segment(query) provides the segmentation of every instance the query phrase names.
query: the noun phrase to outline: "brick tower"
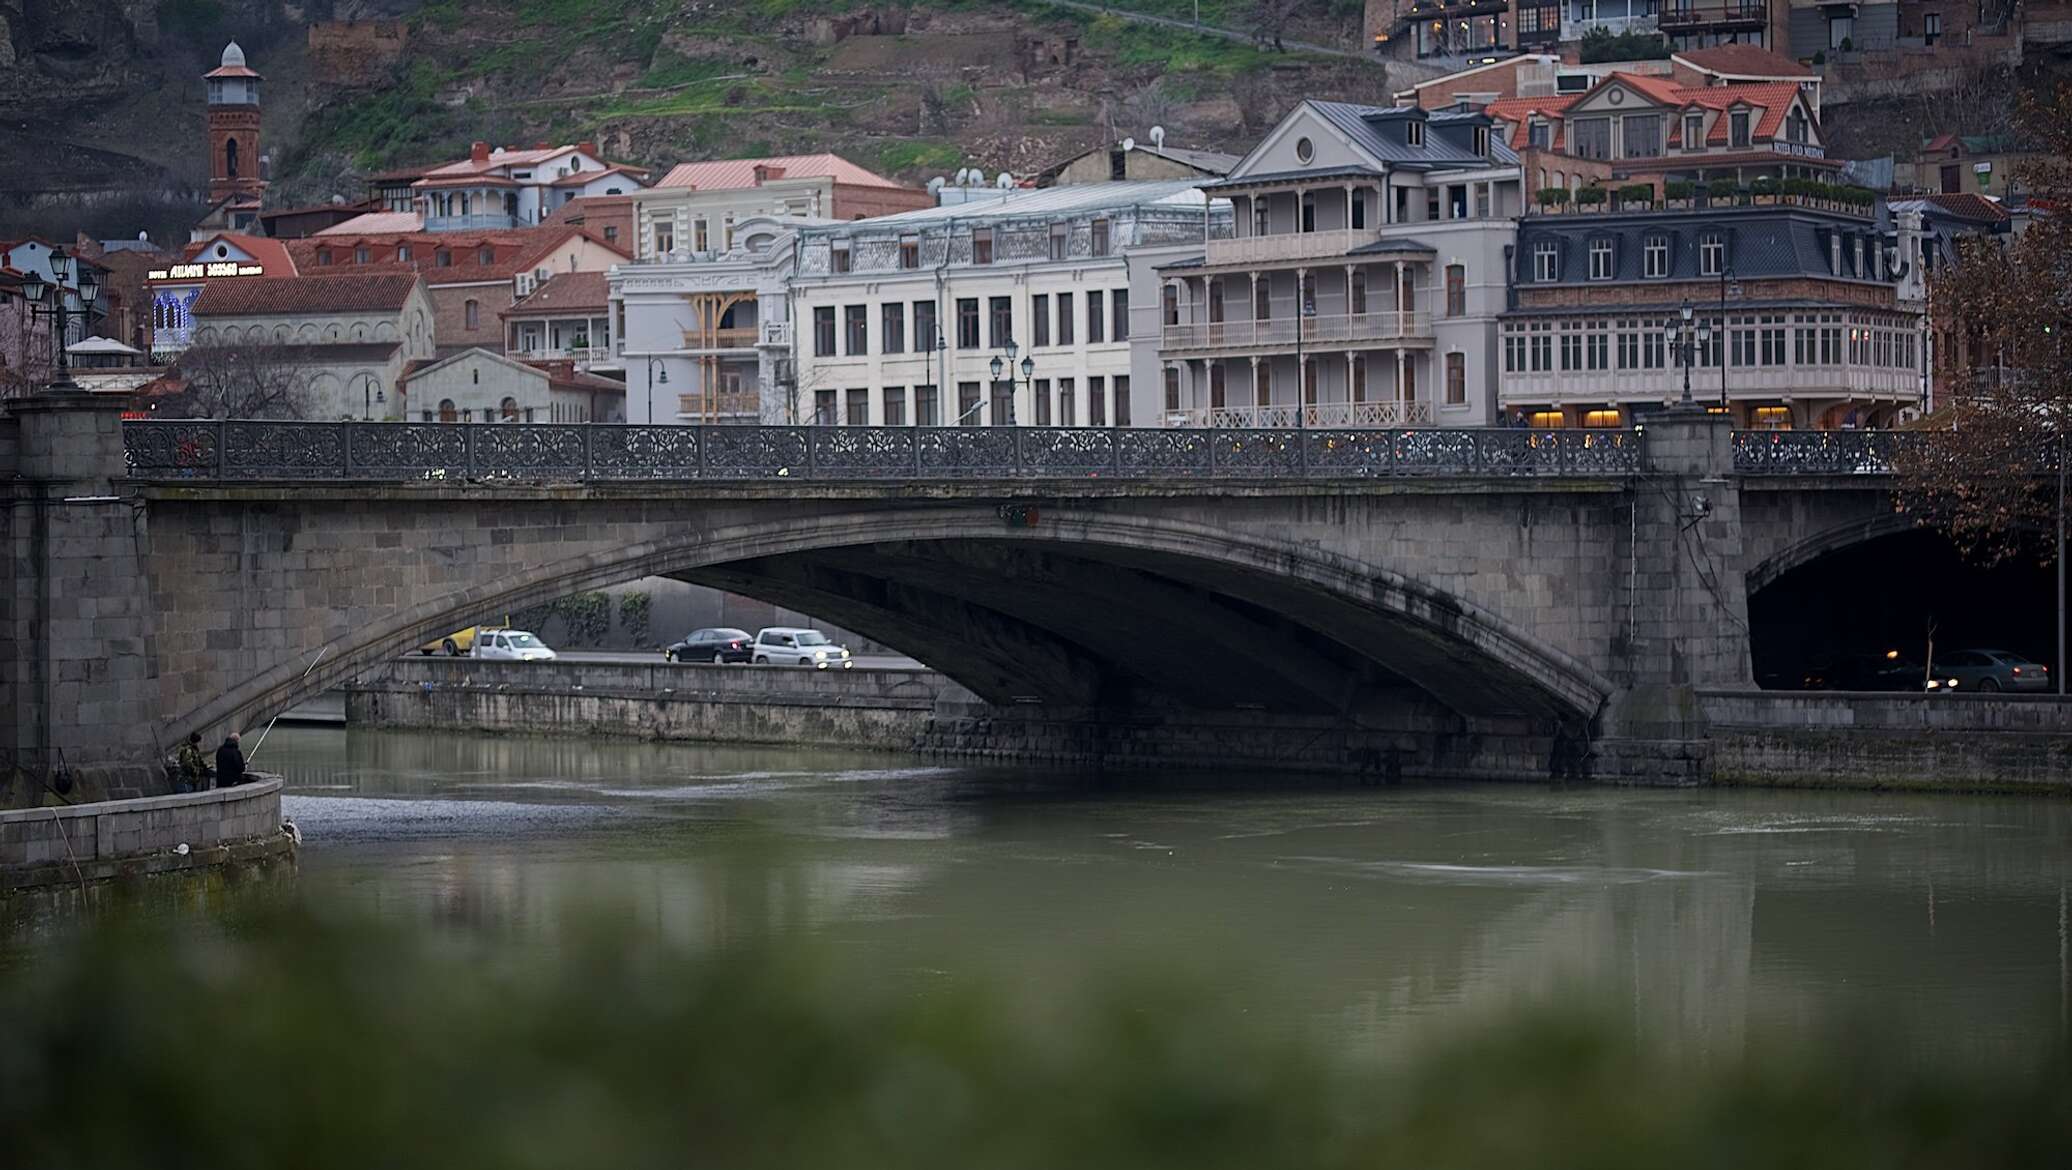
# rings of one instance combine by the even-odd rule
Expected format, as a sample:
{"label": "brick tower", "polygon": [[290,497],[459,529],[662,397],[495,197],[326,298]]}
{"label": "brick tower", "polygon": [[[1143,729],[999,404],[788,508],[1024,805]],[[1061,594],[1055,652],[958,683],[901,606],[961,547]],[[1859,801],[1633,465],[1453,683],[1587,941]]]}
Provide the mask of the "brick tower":
{"label": "brick tower", "polygon": [[212,204],[237,195],[257,202],[267,184],[261,170],[260,144],[260,75],[248,67],[242,49],[233,41],[224,49],[219,67],[205,75],[208,87],[208,127],[211,155],[209,198]]}

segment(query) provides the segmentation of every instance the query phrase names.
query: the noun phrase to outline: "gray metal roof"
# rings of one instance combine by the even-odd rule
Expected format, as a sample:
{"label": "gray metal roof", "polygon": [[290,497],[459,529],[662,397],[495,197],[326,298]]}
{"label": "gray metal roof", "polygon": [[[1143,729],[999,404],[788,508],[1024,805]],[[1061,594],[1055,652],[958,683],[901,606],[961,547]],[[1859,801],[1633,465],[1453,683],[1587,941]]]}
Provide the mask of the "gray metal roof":
{"label": "gray metal roof", "polygon": [[1420,241],[1403,238],[1381,240],[1349,250],[1347,255],[1400,254],[1436,254],[1436,248]]}
{"label": "gray metal roof", "polygon": [[[1370,106],[1350,103],[1311,100],[1305,103],[1353,141],[1362,150],[1394,165],[1440,169],[1477,169],[1518,164],[1518,156],[1495,135],[1488,158],[1450,141],[1442,134],[1427,132],[1422,146],[1414,147],[1389,137],[1371,119],[1387,121],[1408,120],[1415,108]],[[1478,111],[1452,111],[1426,115],[1427,126],[1480,121],[1489,122],[1487,115]]]}
{"label": "gray metal roof", "polygon": [[[1590,215],[1529,215],[1520,220],[1517,259],[1519,288],[1617,284],[1644,285],[1657,280],[1717,280],[1699,271],[1699,246],[1702,236],[1717,232],[1725,237],[1728,264],[1737,278],[1805,276],[1838,279],[1829,269],[1828,235],[1841,232],[1846,253],[1853,252],[1852,237],[1864,237],[1867,250],[1883,237],[1874,222],[1860,217],[1787,206],[1763,206],[1748,208]],[[1588,248],[1596,239],[1612,241],[1614,270],[1610,280],[1588,279]],[[1662,237],[1669,246],[1669,270],[1665,277],[1643,277],[1643,253],[1649,237]],[[1560,257],[1558,280],[1543,283],[1534,279],[1534,254],[1540,243],[1556,243]]]}
{"label": "gray metal roof", "polygon": [[[1044,216],[1052,217],[1119,208],[1146,207],[1199,212],[1207,201],[1197,180],[1088,183],[1015,191],[1000,198],[979,203],[946,205],[844,223],[841,227],[869,233],[934,227],[952,220],[975,224],[989,220]],[[828,229],[815,229],[816,235]]]}
{"label": "gray metal roof", "polygon": [[1312,181],[1342,178],[1380,179],[1384,173],[1378,169],[1363,165],[1349,165],[1327,168],[1255,173],[1202,185],[1203,189],[1241,188],[1245,186],[1295,181]]}
{"label": "gray metal roof", "polygon": [[1136,149],[1167,158],[1209,173],[1225,175],[1240,161],[1240,156],[1209,150],[1161,146],[1147,147],[1139,143]]}

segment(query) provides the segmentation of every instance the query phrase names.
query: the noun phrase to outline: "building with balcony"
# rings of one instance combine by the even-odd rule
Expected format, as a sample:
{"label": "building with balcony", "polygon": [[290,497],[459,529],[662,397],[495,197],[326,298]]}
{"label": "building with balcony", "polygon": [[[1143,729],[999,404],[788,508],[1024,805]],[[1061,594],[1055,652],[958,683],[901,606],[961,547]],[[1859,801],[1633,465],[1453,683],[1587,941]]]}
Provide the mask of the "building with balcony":
{"label": "building with balcony", "polygon": [[636,256],[643,262],[717,257],[734,249],[736,225],[747,218],[773,216],[810,219],[852,220],[933,207],[936,201],[927,191],[895,182],[834,154],[825,154],[691,162],[673,167],[658,183],[634,195],[633,222],[638,235]]}
{"label": "building with balcony", "polygon": [[1920,311],[1898,299],[1910,265],[1899,238],[1866,209],[1848,209],[1780,195],[1769,205],[1740,202],[1604,214],[1528,215],[1519,223],[1513,306],[1502,318],[1500,400],[1507,416],[1538,426],[1623,426],[1682,397],[1685,375],[1682,350],[1665,331],[1691,305],[1689,384],[1695,400],[1732,415],[1736,426],[1755,428],[1886,427],[1920,403],[1921,371]]}
{"label": "building with balcony", "polygon": [[828,425],[1109,426],[1148,425],[1155,420],[1156,388],[1141,385],[1138,372],[1158,369],[1150,304],[1158,286],[1150,258],[1198,253],[1213,221],[1210,202],[1193,180],[1080,184],[1016,192],[1000,199],[802,230],[791,304],[799,326],[797,391],[806,419]]}
{"label": "building with balcony", "polygon": [[1284,426],[1486,425],[1495,418],[1496,321],[1504,308],[1508,258],[1522,204],[1518,159],[1483,114],[1307,101],[1289,115],[1211,193],[1232,203],[1232,232],[1211,237],[1198,255],[1161,266],[1160,418],[1171,425]]}
{"label": "building with balcony", "polygon": [[1648,35],[1658,32],[1657,6],[1662,0],[1568,0],[1562,16],[1560,38],[1561,42],[1578,42],[1592,33],[1600,32],[1616,36],[1631,34]]}
{"label": "building with balcony", "polygon": [[785,424],[803,421],[806,413],[797,402],[790,314],[791,279],[797,263],[796,241],[801,228],[832,224],[827,220],[754,215],[735,222],[732,248],[614,267],[608,275],[610,314],[627,383],[627,418],[633,423]]}
{"label": "building with balcony", "polygon": [[604,160],[594,143],[530,148],[495,148],[478,140],[466,160],[381,173],[369,179],[369,200],[380,208],[333,230],[356,234],[405,232],[494,232],[541,226],[574,198],[625,196],[645,185],[646,170]]}
{"label": "building with balcony", "polygon": [[1734,45],[1768,48],[1784,43],[1789,8],[1785,0],[1659,0],[1658,28],[1674,52]]}
{"label": "building with balcony", "polygon": [[499,314],[504,326],[504,354],[525,362],[566,361],[579,371],[623,373],[624,366],[616,344],[608,276],[603,270],[555,274]]}

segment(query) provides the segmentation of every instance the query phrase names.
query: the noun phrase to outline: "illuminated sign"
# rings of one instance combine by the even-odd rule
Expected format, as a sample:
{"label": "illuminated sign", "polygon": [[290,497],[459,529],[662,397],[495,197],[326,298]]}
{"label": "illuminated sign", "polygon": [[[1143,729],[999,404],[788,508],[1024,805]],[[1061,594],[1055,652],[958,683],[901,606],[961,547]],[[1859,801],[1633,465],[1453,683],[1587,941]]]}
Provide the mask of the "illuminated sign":
{"label": "illuminated sign", "polygon": [[233,261],[217,262],[181,264],[165,269],[148,271],[147,279],[154,281],[200,279],[224,277],[248,277],[265,275],[263,265]]}

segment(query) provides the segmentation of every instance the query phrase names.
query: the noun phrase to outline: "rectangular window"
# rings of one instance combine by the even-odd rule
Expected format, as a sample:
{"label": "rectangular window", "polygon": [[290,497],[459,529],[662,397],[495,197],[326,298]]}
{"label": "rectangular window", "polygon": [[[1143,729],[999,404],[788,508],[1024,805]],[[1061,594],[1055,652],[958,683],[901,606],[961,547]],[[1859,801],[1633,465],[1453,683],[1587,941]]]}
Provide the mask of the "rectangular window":
{"label": "rectangular window", "polygon": [[1074,380],[1069,378],[1058,379],[1058,411],[1057,424],[1062,427],[1075,427],[1079,425],[1075,399]]}
{"label": "rectangular window", "polygon": [[835,309],[831,306],[818,306],[813,309],[814,331],[814,354],[821,357],[836,356],[836,330]]}
{"label": "rectangular window", "polygon": [[1446,403],[1450,405],[1463,405],[1466,401],[1466,379],[1465,354],[1458,352],[1451,352],[1446,355]]}
{"label": "rectangular window", "polygon": [[1111,313],[1110,339],[1117,342],[1127,341],[1130,335],[1129,324],[1129,295],[1127,289],[1114,289],[1110,293]]}
{"label": "rectangular window", "polygon": [[1624,158],[1652,158],[1662,155],[1662,120],[1660,115],[1629,115],[1622,120]]}
{"label": "rectangular window", "polygon": [[1062,261],[1067,259],[1070,229],[1068,224],[1057,223],[1051,225],[1049,231],[1049,259],[1053,261]]}
{"label": "rectangular window", "polygon": [[1651,370],[1662,370],[1665,365],[1665,340],[1662,332],[1657,329],[1649,329],[1642,333],[1643,351],[1643,368]]}
{"label": "rectangular window", "polygon": [[881,406],[882,426],[904,426],[906,422],[906,391],[904,387],[896,386],[887,386],[881,392]]}
{"label": "rectangular window", "polygon": [[[696,251],[703,252],[709,250],[709,234],[708,221],[704,219],[694,220],[694,247]],[[837,271],[847,271],[846,267]]]}
{"label": "rectangular window", "polygon": [[1535,326],[1536,332],[1531,336],[1530,343],[1531,371],[1537,373],[1549,372],[1553,370],[1552,353],[1552,337],[1545,330],[1546,326]]}
{"label": "rectangular window", "polygon": [[1602,323],[1598,323],[1591,333],[1585,334],[1586,369],[1593,371],[1602,371],[1608,369],[1608,335],[1602,331]]}
{"label": "rectangular window", "polygon": [[1572,120],[1569,125],[1569,152],[1581,158],[1597,160],[1605,160],[1611,158],[1611,130],[1610,119],[1601,117]]}
{"label": "rectangular window", "polygon": [[1458,317],[1466,314],[1465,297],[1465,265],[1448,265],[1445,270],[1446,292],[1446,311],[1449,316]]}
{"label": "rectangular window", "polygon": [[1169,414],[1178,412],[1180,408],[1180,391],[1179,370],[1173,366],[1168,366],[1164,371],[1164,397],[1165,409]]}
{"label": "rectangular window", "polygon": [[1050,298],[1048,294],[1033,294],[1031,300],[1032,347],[1046,347],[1050,345],[1051,324],[1050,317]]}
{"label": "rectangular window", "polygon": [[1098,344],[1105,340],[1105,322],[1103,293],[1099,290],[1090,290],[1085,294],[1087,343]]}
{"label": "rectangular window", "polygon": [[974,229],[972,236],[972,264],[977,265],[990,265],[993,261],[993,238],[991,229]]}
{"label": "rectangular window", "polygon": [[850,250],[847,244],[836,244],[831,247],[831,271],[839,275],[851,272]]}
{"label": "rectangular window", "polygon": [[906,330],[905,323],[905,306],[898,302],[889,302],[881,305],[881,352],[885,354],[899,354],[905,351]]}
{"label": "rectangular window", "polygon": [[1705,148],[1705,131],[1703,114],[1693,113],[1685,116],[1683,124],[1682,145],[1686,152],[1699,152]]}
{"label": "rectangular window", "polygon": [[1560,369],[1565,372],[1582,370],[1583,366],[1583,358],[1582,335],[1572,329],[1567,329],[1560,335]]}
{"label": "rectangular window", "polygon": [[913,338],[915,351],[925,353],[937,349],[936,304],[932,301],[917,301],[912,303],[913,317]]}
{"label": "rectangular window", "polygon": [[1647,278],[1662,278],[1667,276],[1669,271],[1669,249],[1667,237],[1661,236],[1648,236],[1645,241],[1643,250],[1644,264],[1643,276]]}
{"label": "rectangular window", "polygon": [[971,350],[980,348],[979,301],[975,298],[958,298],[956,302],[957,320],[957,346],[961,349]]}
{"label": "rectangular window", "polygon": [[834,426],[837,420],[837,392],[831,389],[815,390],[813,425]]}
{"label": "rectangular window", "polygon": [[1097,258],[1109,256],[1110,252],[1110,222],[1104,218],[1094,220],[1090,227],[1090,255]]}
{"label": "rectangular window", "polygon": [[1253,236],[1265,236],[1270,234],[1270,204],[1263,198],[1255,197],[1253,205]]}
{"label": "rectangular window", "polygon": [[1515,328],[1504,335],[1504,373],[1521,373],[1525,367],[1525,339]]}
{"label": "rectangular window", "polygon": [[1558,244],[1550,241],[1535,243],[1533,252],[1534,268],[1534,279],[1539,282],[1554,282],[1559,276],[1559,259]]}
{"label": "rectangular window", "polygon": [[846,391],[846,402],[845,423],[851,426],[869,426],[869,393],[867,389],[853,388]]}
{"label": "rectangular window", "polygon": [[917,238],[903,238],[899,244],[899,267],[904,270],[913,270],[919,268],[919,242]]}
{"label": "rectangular window", "polygon": [[1306,192],[1301,195],[1299,204],[1300,226],[1299,230],[1304,233],[1310,233],[1315,231],[1315,204],[1313,194]]}
{"label": "rectangular window", "polygon": [[1620,332],[1618,336],[1616,359],[1616,368],[1620,370],[1632,370],[1640,368],[1640,334],[1629,330]]}
{"label": "rectangular window", "polygon": [[1350,225],[1354,230],[1366,228],[1366,192],[1362,190],[1353,191],[1350,212]]}
{"label": "rectangular window", "polygon": [[1087,391],[1087,404],[1088,410],[1087,425],[1093,427],[1105,427],[1107,423],[1106,378],[1098,376],[1088,378]]}
{"label": "rectangular window", "polygon": [[1724,238],[1717,234],[1708,234],[1700,239],[1700,274],[1706,276],[1718,276],[1724,271]]}
{"label": "rectangular window", "polygon": [[1588,246],[1589,279],[1601,281],[1613,279],[1614,274],[1614,256],[1612,240],[1607,239],[1593,239]]}
{"label": "rectangular window", "polygon": [[979,382],[966,381],[958,383],[958,413],[953,425],[968,426],[982,425],[983,421],[975,417],[980,413],[981,399]]}
{"label": "rectangular window", "polygon": [[1016,424],[1014,397],[1015,383],[1011,380],[1001,380],[991,384],[990,401],[987,410],[987,426],[1010,426]]}
{"label": "rectangular window", "polygon": [[844,308],[846,355],[851,356],[863,356],[868,354],[868,340],[867,305],[851,305]]}
{"label": "rectangular window", "polygon": [[1061,292],[1056,295],[1056,318],[1057,332],[1056,343],[1061,346],[1069,346],[1074,344],[1074,298],[1070,292]]}
{"label": "rectangular window", "polygon": [[1013,340],[1012,312],[1012,301],[1010,297],[996,296],[989,299],[989,325],[990,347],[997,349],[1003,348]]}
{"label": "rectangular window", "polygon": [[1760,365],[1773,367],[1785,364],[1784,330],[1776,327],[1766,327],[1760,331]]}
{"label": "rectangular window", "polygon": [[1730,146],[1736,148],[1747,148],[1750,144],[1750,113],[1744,110],[1737,110],[1730,113]]}
{"label": "rectangular window", "polygon": [[[656,254],[663,256],[674,252],[674,246],[673,225],[657,222],[653,227],[654,250]],[[407,259],[407,254],[399,257],[399,259]]]}
{"label": "rectangular window", "polygon": [[1034,401],[1034,426],[1050,426],[1052,417],[1052,385],[1050,379],[1035,379],[1033,383],[1032,394]]}
{"label": "rectangular window", "polygon": [[937,386],[924,384],[914,387],[914,412],[916,425],[925,426],[937,426],[942,424]]}
{"label": "rectangular window", "polygon": [[1130,378],[1125,375],[1117,375],[1112,378],[1113,396],[1113,409],[1112,413],[1113,425],[1117,427],[1127,427],[1131,426],[1130,393]]}

